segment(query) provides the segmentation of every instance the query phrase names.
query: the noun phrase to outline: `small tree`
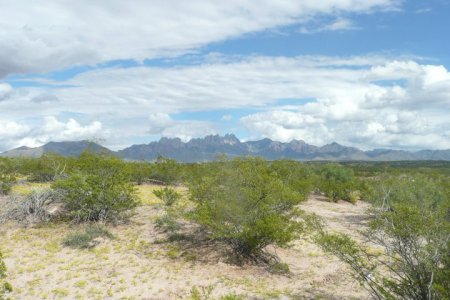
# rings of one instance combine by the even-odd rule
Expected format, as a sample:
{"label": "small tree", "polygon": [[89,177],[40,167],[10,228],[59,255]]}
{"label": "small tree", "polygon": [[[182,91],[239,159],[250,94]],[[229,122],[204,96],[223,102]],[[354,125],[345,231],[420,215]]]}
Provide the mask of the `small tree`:
{"label": "small tree", "polygon": [[122,217],[125,212],[137,206],[138,202],[135,189],[130,182],[130,178],[126,168],[126,164],[118,158],[106,155],[98,155],[90,153],[83,153],[79,161],[78,171],[72,174],[66,179],[59,180],[52,185],[52,188],[60,191],[63,196],[63,201],[72,218],[77,221],[98,221],[115,220]]}
{"label": "small tree", "polygon": [[197,204],[193,214],[193,219],[207,229],[213,238],[217,238],[223,240],[229,244],[235,254],[242,258],[259,259],[265,247],[271,244],[284,245],[291,241],[299,231],[300,223],[294,220],[298,213],[293,207],[304,199],[301,194],[290,189],[271,171],[266,162],[260,159],[247,158],[249,159],[237,159],[229,162],[225,162],[214,173],[191,184],[189,188],[192,200]]}

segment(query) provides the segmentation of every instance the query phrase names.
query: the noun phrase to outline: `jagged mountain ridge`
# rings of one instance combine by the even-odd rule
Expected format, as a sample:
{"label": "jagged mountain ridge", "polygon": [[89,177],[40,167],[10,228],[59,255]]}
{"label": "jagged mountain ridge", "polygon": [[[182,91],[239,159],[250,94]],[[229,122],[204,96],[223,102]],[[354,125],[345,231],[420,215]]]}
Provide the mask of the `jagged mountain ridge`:
{"label": "jagged mountain ridge", "polygon": [[226,134],[225,136],[211,135],[201,138],[195,138],[185,142],[178,138],[162,138],[158,141],[154,141],[147,144],[134,145],[115,152],[95,143],[87,141],[51,142],[36,148],[21,147],[0,154],[0,156],[9,157],[24,156],[29,157],[38,157],[46,153],[51,152],[66,156],[77,156],[84,150],[88,148],[96,152],[106,151],[128,160],[144,160],[151,161],[156,159],[160,155],[183,162],[196,162],[213,160],[220,154],[224,154],[230,157],[243,156],[259,156],[270,159],[322,160],[339,161],[350,161],[354,160],[365,161],[387,161],[410,160],[450,160],[450,150],[424,150],[412,152],[402,150],[380,149],[365,151],[352,147],[343,146],[335,142],[320,147],[308,144],[301,140],[296,140],[286,143],[276,141],[266,138],[261,140],[242,142],[232,134]]}

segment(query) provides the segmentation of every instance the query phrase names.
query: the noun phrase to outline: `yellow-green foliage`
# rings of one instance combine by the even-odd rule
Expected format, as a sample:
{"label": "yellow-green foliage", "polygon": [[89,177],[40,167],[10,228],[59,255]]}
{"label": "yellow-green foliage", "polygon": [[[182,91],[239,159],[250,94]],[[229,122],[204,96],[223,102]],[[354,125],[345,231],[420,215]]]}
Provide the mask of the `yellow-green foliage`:
{"label": "yellow-green foliage", "polygon": [[50,187],[50,183],[48,183],[47,183],[27,182],[29,183],[23,184],[18,184],[13,186],[12,191],[13,193],[21,195],[29,195],[35,190],[42,190],[46,189]]}

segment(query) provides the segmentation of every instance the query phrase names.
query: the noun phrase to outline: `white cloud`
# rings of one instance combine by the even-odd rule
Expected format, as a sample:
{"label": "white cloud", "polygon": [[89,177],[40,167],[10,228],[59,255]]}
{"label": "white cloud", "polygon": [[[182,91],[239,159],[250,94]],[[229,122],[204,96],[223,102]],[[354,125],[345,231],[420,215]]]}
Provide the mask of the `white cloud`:
{"label": "white cloud", "polygon": [[299,32],[305,34],[310,34],[328,31],[338,31],[355,30],[360,29],[353,21],[347,18],[338,18],[333,21],[333,22],[322,24],[309,25],[309,27],[305,26],[300,27]]}
{"label": "white cloud", "polygon": [[[423,64],[408,58],[393,59],[381,56],[336,57],[305,56],[292,58],[251,56],[235,58],[233,62],[226,58],[193,65],[161,68],[151,67],[140,67],[121,69],[104,69],[83,73],[65,83],[74,87],[20,89],[16,89],[7,100],[0,102],[0,120],[30,119],[50,115],[57,116],[67,110],[81,114],[107,125],[106,129],[113,131],[116,141],[137,134],[143,139],[148,135],[178,136],[184,139],[214,133],[214,123],[191,120],[173,120],[169,115],[185,112],[237,109],[254,109],[262,111],[241,119],[243,123],[249,130],[252,138],[267,136],[277,140],[302,139],[310,143],[323,144],[335,140],[339,142],[365,148],[378,147],[421,148],[450,148],[450,121],[448,117],[450,109],[450,73],[444,66]],[[61,101],[35,103],[31,100],[40,94],[54,96]],[[308,102],[294,100],[287,105],[277,104],[279,99],[309,99]],[[148,123],[135,121],[143,118]]]}
{"label": "white cloud", "polygon": [[[45,0],[39,1],[39,5],[32,5],[26,0],[0,0],[0,78],[12,73],[43,72],[83,64],[91,64],[120,59],[131,59],[142,60],[147,58],[166,57],[192,51],[207,44],[241,36],[244,34],[293,24],[310,22],[315,16],[336,15],[347,13],[367,13],[377,10],[389,10],[397,8],[401,1],[397,0],[334,0],[322,1],[304,0],[224,1],[216,0],[210,1],[194,0],[188,1],[174,0],[158,1],[138,0],[127,2],[115,0],[107,1],[59,1]],[[346,27],[345,21],[339,21],[334,27]]]}
{"label": "white cloud", "polygon": [[225,115],[223,115],[221,119],[223,121],[230,121],[233,117],[229,114]]}
{"label": "white cloud", "polygon": [[12,88],[9,84],[4,83],[0,83],[0,102],[6,100],[10,95],[11,94],[13,89]]}
{"label": "white cloud", "polygon": [[35,147],[40,146],[50,141],[58,141],[77,140],[97,138],[98,137],[105,134],[102,130],[102,124],[98,120],[84,126],[79,123],[74,119],[70,119],[66,122],[62,122],[52,116],[48,116],[43,119],[42,123],[37,126],[32,126],[11,121],[0,121],[0,151],[7,150],[15,147],[24,146]]}
{"label": "white cloud", "polygon": [[168,114],[160,113],[156,113],[154,114],[150,114],[149,119],[149,129],[148,133],[155,135],[167,137],[177,137],[186,142],[193,138],[198,137],[202,137],[206,135],[215,134],[216,132],[212,124],[207,122],[191,120],[173,120]]}

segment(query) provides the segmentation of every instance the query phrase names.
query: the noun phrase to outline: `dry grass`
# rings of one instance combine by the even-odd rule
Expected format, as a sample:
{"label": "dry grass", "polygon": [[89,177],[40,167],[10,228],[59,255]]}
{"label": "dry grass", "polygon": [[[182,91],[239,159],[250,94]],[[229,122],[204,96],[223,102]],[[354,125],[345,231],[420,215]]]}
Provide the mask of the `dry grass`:
{"label": "dry grass", "polygon": [[[272,248],[282,261],[288,264],[291,272],[288,276],[271,274],[264,267],[252,265],[241,267],[227,263],[227,258],[220,249],[214,245],[198,245],[198,248],[187,246],[196,242],[191,239],[178,242],[166,242],[168,236],[155,228],[154,219],[163,213],[158,205],[159,201],[152,192],[155,186],[143,185],[138,187],[143,206],[139,207],[130,224],[109,228],[116,238],[112,240],[105,240],[94,249],[80,250],[63,247],[61,243],[67,234],[82,229],[81,226],[71,226],[67,224],[55,224],[37,228],[20,228],[11,223],[0,228],[0,248],[4,252],[9,272],[9,280],[14,286],[13,299],[190,299],[193,290],[209,292],[213,300],[227,294],[241,295],[245,299],[275,299],[285,296],[291,299],[366,299],[368,294],[349,276],[348,270],[335,259],[326,255],[315,245],[303,240],[296,241],[289,249]],[[303,205],[305,210],[313,211],[323,216],[339,230],[348,233],[353,231],[357,221],[364,209],[364,205],[325,202],[315,198],[311,199]],[[196,227],[188,226],[183,233],[188,236]],[[181,193],[186,191],[181,188],[177,188]],[[348,218],[351,214],[354,218]]]}

